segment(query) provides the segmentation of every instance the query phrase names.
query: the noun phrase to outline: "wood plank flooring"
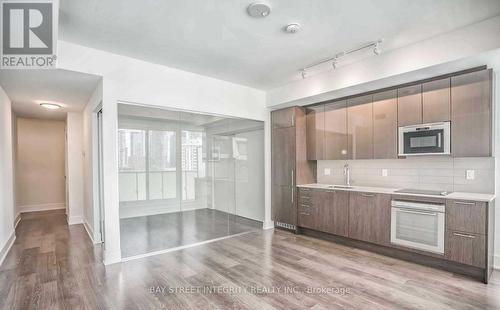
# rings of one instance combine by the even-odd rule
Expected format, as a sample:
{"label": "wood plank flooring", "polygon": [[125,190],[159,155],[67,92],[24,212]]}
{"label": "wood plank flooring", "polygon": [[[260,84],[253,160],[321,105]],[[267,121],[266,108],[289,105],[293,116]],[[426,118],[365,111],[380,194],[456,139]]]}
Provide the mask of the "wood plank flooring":
{"label": "wood plank flooring", "polygon": [[121,249],[122,257],[129,257],[137,255],[179,247],[250,231],[261,230],[263,223],[231,214],[212,209],[199,209],[195,210],[129,218],[120,219],[121,243]]}
{"label": "wood plank flooring", "polygon": [[305,236],[298,236],[282,231],[259,231],[183,250],[105,267],[101,262],[101,247],[92,245],[82,225],[67,226],[64,214],[56,211],[24,214],[17,230],[17,239],[5,262],[0,267],[0,309],[342,309],[500,309],[500,274],[496,270],[489,285],[458,275]]}

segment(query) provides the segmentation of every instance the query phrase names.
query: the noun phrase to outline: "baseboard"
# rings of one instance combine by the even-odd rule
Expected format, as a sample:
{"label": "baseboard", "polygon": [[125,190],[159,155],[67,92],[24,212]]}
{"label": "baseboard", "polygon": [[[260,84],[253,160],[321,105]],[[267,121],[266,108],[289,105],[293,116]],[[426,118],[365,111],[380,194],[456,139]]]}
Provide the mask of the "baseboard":
{"label": "baseboard", "polygon": [[15,231],[12,231],[12,232],[9,238],[6,243],[2,248],[0,252],[0,265],[3,264],[4,261],[7,255],[14,243],[16,238]]}
{"label": "baseboard", "polygon": [[65,209],[65,203],[48,203],[46,204],[36,204],[30,205],[18,206],[19,213],[33,212],[40,211],[44,211],[61,209]]}
{"label": "baseboard", "polygon": [[83,224],[83,216],[67,216],[67,219],[68,225]]}
{"label": "baseboard", "polygon": [[274,221],[265,221],[263,224],[263,230],[273,229],[274,227]]}
{"label": "baseboard", "polygon": [[99,244],[102,242],[96,242],[93,236],[94,236],[94,233],[92,228],[91,228],[89,223],[85,220],[84,219],[83,224],[85,229],[90,239],[93,244]]}
{"label": "baseboard", "polygon": [[14,229],[16,229],[21,219],[21,214],[22,213],[18,212],[15,217],[14,225]]}
{"label": "baseboard", "polygon": [[495,255],[494,257],[493,268],[499,270],[500,270],[500,255]]}
{"label": "baseboard", "polygon": [[103,260],[104,265],[109,265],[119,263],[121,263],[121,253],[119,249],[117,250],[119,251],[104,251],[104,262]]}

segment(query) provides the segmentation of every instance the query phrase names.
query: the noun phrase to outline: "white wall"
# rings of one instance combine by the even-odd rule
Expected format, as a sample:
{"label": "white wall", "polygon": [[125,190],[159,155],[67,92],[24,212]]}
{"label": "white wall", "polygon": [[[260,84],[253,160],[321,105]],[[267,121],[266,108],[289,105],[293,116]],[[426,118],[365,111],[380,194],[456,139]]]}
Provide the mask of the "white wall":
{"label": "white wall", "polygon": [[65,208],[65,201],[66,197],[65,190],[65,122],[61,121],[45,120],[22,118],[17,118],[17,148],[16,171],[16,198],[17,206],[21,212],[27,212]]}
{"label": "white wall", "polygon": [[2,263],[15,238],[14,225],[14,199],[13,195],[14,191],[13,180],[12,124],[11,123],[12,114],[11,107],[11,101],[0,86],[0,264]]}
{"label": "white wall", "polygon": [[82,156],[83,150],[83,118],[82,113],[72,112],[68,112],[66,120],[67,144],[66,142],[67,152],[67,170],[66,172],[68,192],[67,218],[69,225],[83,223],[83,160]]}
{"label": "white wall", "polygon": [[60,41],[58,45],[58,68],[103,76],[102,97],[103,101],[104,143],[104,194],[105,214],[105,264],[115,263],[121,261],[120,242],[117,156],[117,101],[131,102],[157,106],[204,112],[209,113],[262,120],[266,120],[265,96],[264,92],[247,87],[215,79],[110,53],[85,47],[68,42]]}

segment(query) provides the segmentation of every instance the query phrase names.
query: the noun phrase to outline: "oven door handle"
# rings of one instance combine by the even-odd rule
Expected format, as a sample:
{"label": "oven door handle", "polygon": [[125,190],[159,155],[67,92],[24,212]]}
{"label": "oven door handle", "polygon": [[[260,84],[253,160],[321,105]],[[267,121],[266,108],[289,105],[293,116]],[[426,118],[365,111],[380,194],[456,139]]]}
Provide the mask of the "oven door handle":
{"label": "oven door handle", "polygon": [[417,211],[410,210],[397,208],[395,209],[399,212],[407,213],[416,214],[424,215],[437,216],[437,212],[433,212]]}

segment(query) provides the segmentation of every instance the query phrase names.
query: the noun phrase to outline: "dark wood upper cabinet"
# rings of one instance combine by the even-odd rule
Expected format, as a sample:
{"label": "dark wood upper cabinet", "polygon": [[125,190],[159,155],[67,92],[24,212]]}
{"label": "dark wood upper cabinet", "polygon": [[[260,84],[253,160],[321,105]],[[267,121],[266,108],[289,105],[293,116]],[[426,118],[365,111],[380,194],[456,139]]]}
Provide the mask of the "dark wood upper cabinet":
{"label": "dark wood upper cabinet", "polygon": [[347,101],[345,100],[325,104],[325,121],[324,128],[325,126],[324,141],[324,160],[348,159],[348,154],[347,150],[348,146],[347,125]]}
{"label": "dark wood upper cabinet", "polygon": [[452,156],[457,157],[484,157],[491,156],[492,109],[491,101],[492,99],[492,69],[487,69],[451,77],[451,114],[452,124],[451,128],[452,142]]}
{"label": "dark wood upper cabinet", "polygon": [[306,128],[307,136],[306,140],[307,144],[307,160],[320,160],[324,159],[324,148],[325,140],[324,142],[325,132],[325,108],[324,104],[319,106],[311,107],[306,109],[306,118],[307,124]]}
{"label": "dark wood upper cabinet", "polygon": [[397,104],[397,90],[390,90],[373,94],[373,159],[386,159],[397,158],[398,151],[397,148],[398,135]]}
{"label": "dark wood upper cabinet", "polygon": [[279,128],[290,127],[295,126],[295,107],[290,107],[292,108],[287,108],[274,111],[271,113],[272,125],[273,128]]}
{"label": "dark wood upper cabinet", "polygon": [[451,121],[451,103],[450,78],[446,78],[427,82],[422,84],[422,107],[423,123],[431,123],[447,121]]}
{"label": "dark wood upper cabinet", "polygon": [[372,95],[367,95],[365,96],[357,97],[347,100],[347,121],[348,129],[347,133],[348,139],[348,158],[353,159],[373,159],[373,118]]}
{"label": "dark wood upper cabinet", "polygon": [[422,85],[418,84],[401,88],[398,89],[398,126],[403,126],[421,124],[422,122]]}

